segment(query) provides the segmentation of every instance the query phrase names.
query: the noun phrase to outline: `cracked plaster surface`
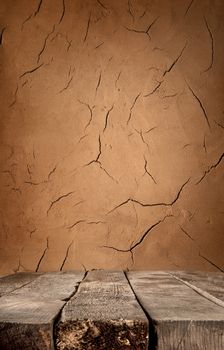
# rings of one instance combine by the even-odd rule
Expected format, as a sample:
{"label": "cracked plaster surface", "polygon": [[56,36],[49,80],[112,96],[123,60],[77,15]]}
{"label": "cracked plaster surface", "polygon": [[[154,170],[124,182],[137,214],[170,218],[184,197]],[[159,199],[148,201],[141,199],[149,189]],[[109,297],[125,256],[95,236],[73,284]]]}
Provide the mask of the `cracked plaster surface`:
{"label": "cracked plaster surface", "polygon": [[220,1],[203,1],[93,0],[42,0],[22,1],[2,0],[0,6],[0,79],[1,83],[0,174],[0,274],[18,271],[37,271],[104,268],[109,269],[186,269],[223,270],[224,221],[223,192],[224,107],[223,24],[224,4]]}

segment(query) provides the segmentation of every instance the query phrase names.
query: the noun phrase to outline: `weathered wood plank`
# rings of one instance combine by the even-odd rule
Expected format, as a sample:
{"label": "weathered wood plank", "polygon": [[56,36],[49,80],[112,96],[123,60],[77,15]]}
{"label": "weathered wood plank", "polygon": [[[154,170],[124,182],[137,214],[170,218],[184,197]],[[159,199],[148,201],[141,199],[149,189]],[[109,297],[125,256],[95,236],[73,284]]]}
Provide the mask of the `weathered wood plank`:
{"label": "weathered wood plank", "polygon": [[220,272],[216,273],[210,272],[193,272],[177,271],[173,272],[172,271],[172,275],[181,280],[185,283],[191,288],[198,292],[200,294],[219,305],[224,307],[224,274]]}
{"label": "weathered wood plank", "polygon": [[0,307],[0,350],[6,350],[41,349],[45,350],[53,348],[53,324],[54,320],[65,303],[61,301],[48,301],[30,300],[27,298],[12,296],[7,297],[2,297]]}
{"label": "weathered wood plank", "polygon": [[56,349],[61,350],[68,350],[72,349],[81,350],[126,350],[130,349],[143,350],[147,349],[148,339],[148,321],[143,311],[137,302],[133,293],[123,272],[91,271],[80,285],[78,291],[67,303],[62,312],[61,318],[55,329]]}
{"label": "weathered wood plank", "polygon": [[157,346],[158,350],[184,350],[188,349],[207,350],[224,350],[224,308],[215,304],[201,296],[189,287],[178,281],[168,274],[164,272],[129,272],[127,276],[138,299],[141,304],[147,312],[152,318],[157,335]]}
{"label": "weathered wood plank", "polygon": [[44,350],[53,349],[54,340],[53,339],[53,324],[55,319],[59,314],[67,299],[74,293],[79,283],[83,277],[85,273],[71,273],[62,272],[58,273],[48,273],[40,276],[35,280],[21,288],[16,290],[8,295],[0,298],[0,350],[12,350],[37,349]]}
{"label": "weathered wood plank", "polygon": [[35,279],[41,275],[38,273],[25,273],[21,272],[15,274],[4,276],[0,278],[0,297],[8,294],[15,290],[20,288],[31,282]]}
{"label": "weathered wood plank", "polygon": [[39,278],[33,281],[21,289],[18,289],[11,293],[11,295],[15,295],[22,296],[26,295],[29,296],[29,299],[48,300],[63,300],[61,301],[67,300],[74,291],[78,284],[82,280],[84,276],[84,272],[52,272],[50,273],[46,273],[42,274]]}

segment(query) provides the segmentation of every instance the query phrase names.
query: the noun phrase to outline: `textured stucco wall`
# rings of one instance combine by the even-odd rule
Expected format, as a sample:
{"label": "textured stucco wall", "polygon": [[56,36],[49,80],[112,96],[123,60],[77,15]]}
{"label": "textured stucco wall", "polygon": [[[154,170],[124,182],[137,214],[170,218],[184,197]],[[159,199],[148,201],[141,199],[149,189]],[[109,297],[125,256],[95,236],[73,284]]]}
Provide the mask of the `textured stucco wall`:
{"label": "textured stucco wall", "polygon": [[219,0],[48,0],[0,0],[1,43],[0,48],[1,115],[0,140],[0,235],[0,273],[7,273],[15,271],[106,268],[113,269],[200,269],[211,270],[224,269],[223,179],[224,77],[224,21],[224,2]]}

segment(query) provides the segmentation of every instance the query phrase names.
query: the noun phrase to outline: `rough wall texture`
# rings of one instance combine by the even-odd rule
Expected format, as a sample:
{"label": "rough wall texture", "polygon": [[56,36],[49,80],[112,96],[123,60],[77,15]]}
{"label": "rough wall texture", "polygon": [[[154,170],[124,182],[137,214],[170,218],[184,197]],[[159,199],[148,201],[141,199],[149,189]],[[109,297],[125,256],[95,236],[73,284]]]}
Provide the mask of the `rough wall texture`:
{"label": "rough wall texture", "polygon": [[1,0],[1,35],[0,39],[1,73],[0,183],[1,199],[0,215],[1,251],[1,273],[28,270],[56,270],[104,268],[111,269],[224,269],[223,240],[224,235],[223,214],[223,139],[224,25],[224,2],[220,0],[34,0]]}

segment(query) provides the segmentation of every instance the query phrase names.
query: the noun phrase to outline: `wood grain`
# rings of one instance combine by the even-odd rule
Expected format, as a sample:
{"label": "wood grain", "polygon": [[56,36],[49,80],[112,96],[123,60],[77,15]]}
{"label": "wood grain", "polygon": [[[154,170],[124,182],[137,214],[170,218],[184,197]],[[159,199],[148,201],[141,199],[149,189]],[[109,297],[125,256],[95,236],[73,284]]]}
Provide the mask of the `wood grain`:
{"label": "wood grain", "polygon": [[56,347],[59,350],[68,350],[72,349],[83,350],[92,350],[111,349],[111,350],[126,349],[147,350],[148,321],[143,311],[137,302],[133,293],[123,272],[92,271],[88,273],[87,277],[81,284],[76,294],[67,303],[62,312],[61,319],[55,329]]}
{"label": "wood grain", "polygon": [[224,307],[224,273],[198,272],[185,272],[179,271],[177,272],[173,272],[172,275],[179,279],[193,289],[203,296],[217,304]]}
{"label": "wood grain", "polygon": [[13,291],[18,289],[22,287],[36,279],[36,278],[40,276],[40,274],[38,273],[26,273],[20,272],[22,273],[18,273],[11,275],[4,276],[0,278],[0,296],[6,295],[12,292]]}
{"label": "wood grain", "polygon": [[55,318],[58,316],[65,303],[65,299],[69,298],[75,291],[84,274],[80,272],[67,273],[61,272],[59,273],[48,273],[38,277],[30,283],[16,290],[9,295],[3,296],[0,300],[0,349],[2,350],[47,349],[53,349],[54,340],[53,339],[53,326]]}
{"label": "wood grain", "polygon": [[186,349],[209,350],[224,350],[224,309],[200,295],[190,288],[177,280],[165,272],[129,272],[127,275],[139,301],[144,308],[151,317],[153,321],[157,335],[157,344],[158,350],[182,350]]}

